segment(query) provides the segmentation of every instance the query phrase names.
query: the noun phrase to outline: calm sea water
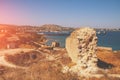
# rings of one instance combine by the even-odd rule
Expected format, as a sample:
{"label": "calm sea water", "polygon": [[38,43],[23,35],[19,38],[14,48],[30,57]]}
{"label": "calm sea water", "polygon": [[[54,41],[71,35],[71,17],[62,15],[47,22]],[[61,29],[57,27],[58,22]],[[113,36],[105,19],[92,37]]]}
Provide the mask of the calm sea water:
{"label": "calm sea water", "polygon": [[[98,44],[97,42],[98,46],[111,47],[112,47],[113,50],[120,50],[120,31],[108,31],[104,34],[97,34],[98,38]],[[65,47],[65,40],[69,35],[70,34],[65,34],[63,35],[46,35],[46,37],[48,40],[49,41],[45,44],[50,45],[51,45],[52,40],[53,41],[56,41],[60,43],[60,47]]]}

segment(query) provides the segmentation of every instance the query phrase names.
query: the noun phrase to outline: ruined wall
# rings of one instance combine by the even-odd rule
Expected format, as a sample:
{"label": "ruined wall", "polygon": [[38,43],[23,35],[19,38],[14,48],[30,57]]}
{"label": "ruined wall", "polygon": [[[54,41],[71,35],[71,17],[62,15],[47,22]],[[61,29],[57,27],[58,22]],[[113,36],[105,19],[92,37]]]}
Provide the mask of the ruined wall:
{"label": "ruined wall", "polygon": [[72,59],[72,62],[76,63],[76,65],[71,67],[69,70],[75,72],[82,73],[82,74],[86,73],[84,74],[88,73],[92,73],[96,71],[97,71],[97,59],[98,61],[96,54],[96,48],[97,42],[96,31],[94,29],[86,27],[87,28],[81,28],[76,30],[72,32],[70,36],[66,39],[66,49],[70,58]]}

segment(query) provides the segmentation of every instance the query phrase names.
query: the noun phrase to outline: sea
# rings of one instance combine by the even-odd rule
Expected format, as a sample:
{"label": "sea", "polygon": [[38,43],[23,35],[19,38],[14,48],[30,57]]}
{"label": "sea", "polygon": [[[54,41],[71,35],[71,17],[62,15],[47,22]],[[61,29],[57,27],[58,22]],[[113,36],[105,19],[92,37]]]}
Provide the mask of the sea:
{"label": "sea", "polygon": [[[112,47],[113,50],[120,50],[120,31],[107,31],[104,33],[97,34],[98,40],[97,45],[100,46],[108,47]],[[55,41],[60,43],[60,47],[64,47],[63,48],[65,47],[65,42],[66,38],[71,34],[69,33],[61,33],[63,34],[59,33],[49,32],[44,34],[47,36],[45,37],[49,40],[45,43],[48,45],[51,45],[52,42]]]}

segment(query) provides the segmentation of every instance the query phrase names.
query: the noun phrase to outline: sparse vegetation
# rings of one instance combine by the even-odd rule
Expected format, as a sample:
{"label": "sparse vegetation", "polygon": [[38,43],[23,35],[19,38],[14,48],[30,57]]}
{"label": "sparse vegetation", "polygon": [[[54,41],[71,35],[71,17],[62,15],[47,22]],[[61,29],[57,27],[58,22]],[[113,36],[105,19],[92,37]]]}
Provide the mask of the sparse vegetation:
{"label": "sparse vegetation", "polygon": [[[51,51],[55,53],[49,55],[53,55],[58,56],[59,54],[59,58],[57,57],[58,59],[50,61],[46,59],[44,58],[46,57],[40,58],[40,57],[44,55],[39,55],[40,53],[33,51],[32,52],[28,52],[24,54],[23,53],[14,55],[15,56],[7,55],[6,54],[6,59],[10,62],[19,66],[23,66],[27,68],[23,69],[17,68],[13,68],[2,66],[0,68],[0,80],[119,80],[119,78],[109,77],[108,76],[106,73],[102,73],[106,76],[104,77],[99,78],[91,77],[93,78],[88,78],[80,77],[75,74],[72,74],[68,72],[69,73],[62,73],[61,70],[63,66],[63,65],[67,65],[71,66],[75,64],[71,63],[70,59],[64,56],[67,54],[63,51],[64,52],[56,51]],[[120,69],[120,66],[118,65],[114,68],[110,69],[110,72],[108,73],[119,73],[118,69]],[[38,56],[34,59],[31,57],[29,57],[33,55],[35,54]],[[107,56],[106,57],[110,54],[106,54],[106,55],[103,56]],[[99,57],[102,57],[103,55],[99,55]],[[107,58],[106,61],[108,60],[109,62],[109,58]],[[104,58],[100,58],[103,60],[104,60]],[[114,63],[114,61],[110,62],[113,63]],[[29,63],[29,64],[27,63],[28,61]],[[102,52],[100,53],[102,54]],[[46,54],[45,52],[44,54]],[[118,59],[117,61],[119,61]]]}

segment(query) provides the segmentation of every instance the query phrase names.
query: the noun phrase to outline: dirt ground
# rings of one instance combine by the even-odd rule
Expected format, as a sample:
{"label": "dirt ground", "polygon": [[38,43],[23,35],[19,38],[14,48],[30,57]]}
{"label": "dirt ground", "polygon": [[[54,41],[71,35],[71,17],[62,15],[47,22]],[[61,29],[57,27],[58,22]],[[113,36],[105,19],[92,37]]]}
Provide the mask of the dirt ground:
{"label": "dirt ground", "polygon": [[[7,51],[11,54],[7,55],[4,55],[4,59],[7,63],[7,65],[3,65],[0,63],[1,64],[0,69],[0,80],[120,80],[119,73],[120,75],[120,62],[119,64],[120,58],[120,51],[114,51],[98,49],[97,51],[97,55],[100,60],[106,64],[111,65],[113,66],[108,67],[110,66],[108,66],[104,68],[104,66],[101,68],[106,71],[107,71],[107,73],[99,72],[104,74],[104,77],[98,78],[93,77],[91,78],[80,77],[75,74],[67,73],[62,73],[61,71],[62,67],[66,65],[71,66],[72,66],[72,63],[70,58],[69,58],[65,49],[57,48],[54,50],[53,50],[49,48],[39,48],[39,49],[32,51],[31,50],[26,52],[23,49],[24,53],[25,54],[18,52],[14,55],[12,53],[16,51]],[[4,60],[3,59],[3,55],[1,55],[0,59]],[[108,74],[113,74],[112,76],[106,75]],[[10,66],[13,65],[17,67]],[[118,74],[119,75],[114,75],[114,74]],[[17,54],[18,53],[20,54]],[[24,67],[26,68],[23,68]]]}

